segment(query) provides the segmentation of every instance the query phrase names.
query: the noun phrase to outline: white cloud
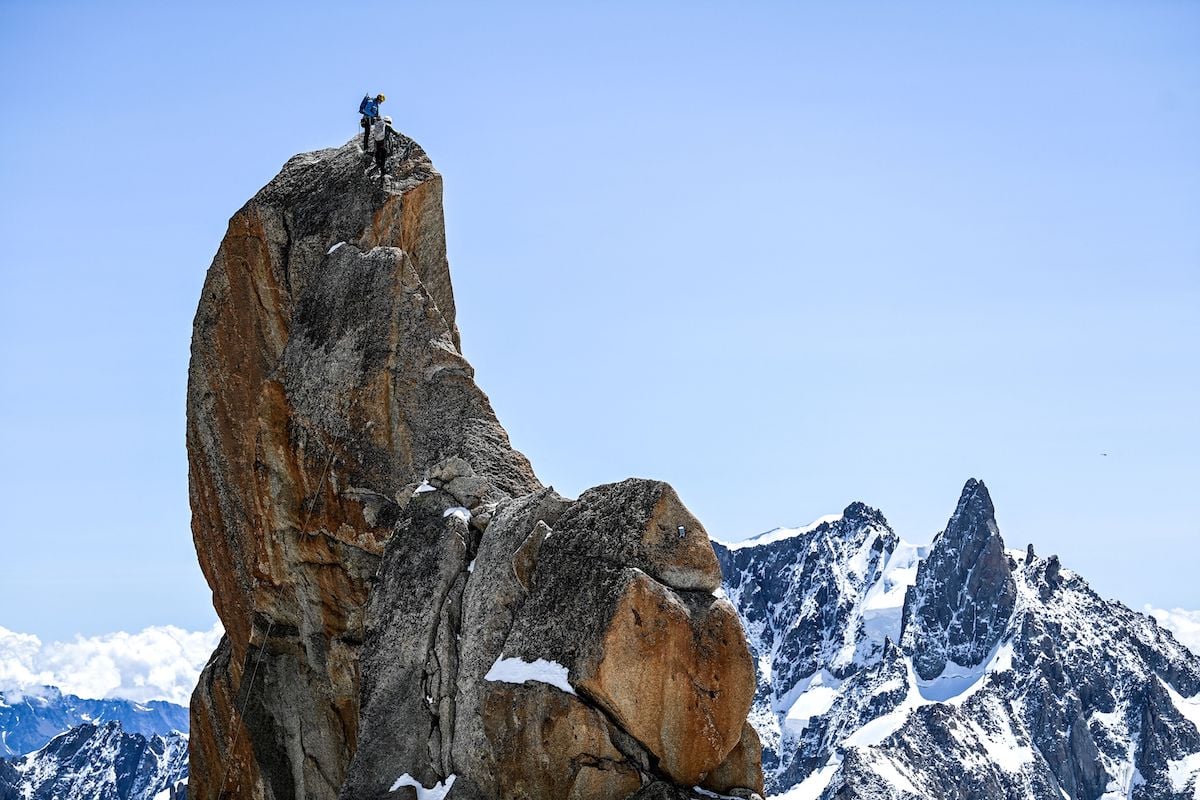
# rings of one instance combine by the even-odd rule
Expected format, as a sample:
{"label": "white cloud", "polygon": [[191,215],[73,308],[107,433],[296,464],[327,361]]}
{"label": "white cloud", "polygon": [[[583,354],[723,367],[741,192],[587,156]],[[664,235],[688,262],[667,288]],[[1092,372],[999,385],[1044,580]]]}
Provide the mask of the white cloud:
{"label": "white cloud", "polygon": [[1160,625],[1169,630],[1180,643],[1187,647],[1194,653],[1200,656],[1200,611],[1190,611],[1178,608],[1169,610],[1158,609],[1147,604],[1144,608],[1146,613],[1154,617]]}
{"label": "white cloud", "polygon": [[38,673],[35,661],[42,647],[40,639],[36,635],[17,633],[0,626],[0,690],[10,691],[16,688],[25,688],[48,682],[48,675]]}
{"label": "white cloud", "polygon": [[87,698],[124,698],[142,702],[160,699],[186,705],[202,668],[220,640],[223,630],[218,622],[209,631],[188,631],[175,626],[151,626],[137,633],[120,632],[85,638],[78,635],[74,641],[44,644],[35,635],[12,632],[0,626],[0,689],[10,694],[15,691],[29,690],[41,685],[56,686],[64,692]]}

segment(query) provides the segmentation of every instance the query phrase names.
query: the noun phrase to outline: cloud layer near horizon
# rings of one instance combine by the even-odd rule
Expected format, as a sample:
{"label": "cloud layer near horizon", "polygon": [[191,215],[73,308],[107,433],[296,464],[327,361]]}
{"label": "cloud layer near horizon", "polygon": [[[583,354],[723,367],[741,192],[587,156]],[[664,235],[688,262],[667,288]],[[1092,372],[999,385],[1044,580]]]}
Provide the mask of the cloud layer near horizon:
{"label": "cloud layer near horizon", "polygon": [[1177,608],[1169,610],[1154,608],[1148,604],[1144,606],[1145,612],[1155,618],[1160,625],[1170,631],[1179,642],[1196,654],[1200,656],[1200,611],[1190,611]]}
{"label": "cloud layer near horizon", "polygon": [[[121,698],[142,702],[161,699],[186,706],[202,669],[224,633],[220,623],[206,631],[188,631],[175,626],[153,626],[136,633],[119,632],[91,637],[77,636],[74,641],[45,644],[35,635],[10,631],[0,625],[0,691],[27,690],[46,685],[58,687],[63,692],[86,698]],[[1146,604],[1144,610],[1172,633],[1180,643],[1200,655],[1200,610],[1159,609]]]}
{"label": "cloud layer near horizon", "polygon": [[153,626],[136,633],[119,632],[91,637],[77,636],[74,641],[44,644],[36,635],[14,632],[0,626],[0,691],[26,690],[45,685],[55,686],[65,693],[87,698],[123,698],[141,702],[161,700],[187,705],[202,668],[220,640],[223,630],[217,622],[209,631],[188,631],[175,626]]}

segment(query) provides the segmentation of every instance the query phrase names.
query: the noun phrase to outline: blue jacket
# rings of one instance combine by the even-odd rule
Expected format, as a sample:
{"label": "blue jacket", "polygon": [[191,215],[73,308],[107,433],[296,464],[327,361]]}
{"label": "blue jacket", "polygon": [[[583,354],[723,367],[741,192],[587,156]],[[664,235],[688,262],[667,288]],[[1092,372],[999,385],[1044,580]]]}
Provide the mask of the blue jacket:
{"label": "blue jacket", "polygon": [[360,104],[360,113],[371,119],[376,119],[379,115],[379,105],[374,98],[365,95],[363,100]]}

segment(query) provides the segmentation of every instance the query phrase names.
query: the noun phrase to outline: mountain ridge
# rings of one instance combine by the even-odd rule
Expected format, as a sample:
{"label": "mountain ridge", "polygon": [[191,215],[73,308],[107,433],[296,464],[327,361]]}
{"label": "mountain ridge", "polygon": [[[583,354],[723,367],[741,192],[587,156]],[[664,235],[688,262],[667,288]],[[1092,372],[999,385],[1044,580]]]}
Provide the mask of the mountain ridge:
{"label": "mountain ridge", "polygon": [[0,800],[58,800],[69,797],[104,800],[185,800],[188,770],[187,737],[176,731],[163,736],[125,732],[119,721],[110,721],[100,725],[86,723],[75,726],[56,736],[39,749],[10,761],[0,760]]}
{"label": "mountain ridge", "polygon": [[[887,525],[817,529],[795,539],[735,550],[715,546],[725,572],[725,590],[738,608],[759,664],[759,686],[751,716],[762,734],[768,790],[780,797],[864,798],[959,797],[1062,798],[1190,798],[1200,779],[1200,659],[1149,618],[1097,595],[1057,559],[1004,550],[986,486],[971,479],[945,529],[925,548],[902,542]],[[823,622],[829,624],[815,639],[847,637],[841,646],[814,653],[788,643],[798,630],[810,635]],[[981,575],[965,574],[958,569],[963,546],[985,556]],[[986,624],[964,627],[955,621],[984,601]],[[838,612],[824,621],[806,599],[821,596]],[[966,764],[976,764],[973,781],[958,785]],[[865,559],[874,542],[882,542],[883,558]],[[945,655],[966,652],[970,664],[956,665]],[[811,551],[830,553],[829,562],[805,560]],[[793,599],[768,606],[763,597]],[[1001,601],[1012,586],[1012,608]],[[824,540],[836,532],[843,547]],[[925,656],[924,677],[916,669]]]}
{"label": "mountain ridge", "polygon": [[163,700],[156,700],[143,703],[120,698],[89,699],[63,693],[58,687],[45,686],[17,691],[0,691],[0,758],[13,758],[39,749],[56,736],[80,724],[118,721],[127,732],[145,735],[166,734],[174,730],[186,733],[188,728],[188,708]]}

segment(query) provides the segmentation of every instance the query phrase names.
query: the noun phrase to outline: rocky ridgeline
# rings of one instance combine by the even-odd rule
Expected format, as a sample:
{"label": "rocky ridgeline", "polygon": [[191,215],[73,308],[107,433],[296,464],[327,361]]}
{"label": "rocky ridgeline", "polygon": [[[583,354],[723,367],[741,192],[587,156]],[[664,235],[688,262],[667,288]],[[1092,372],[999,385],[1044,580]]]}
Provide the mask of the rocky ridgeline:
{"label": "rocky ridgeline", "polygon": [[10,762],[0,761],[0,800],[64,800],[68,798],[87,798],[91,800],[186,800],[186,780],[188,776],[187,736],[178,732],[148,736],[124,731],[119,721],[111,721],[101,725],[87,724],[78,725],[55,737],[43,747]]}
{"label": "rocky ridgeline", "polygon": [[1200,796],[1200,658],[1180,645],[1150,618],[1096,595],[1080,577],[1061,566],[1057,557],[1038,558],[1033,550],[1005,550],[985,485],[969,480],[945,530],[926,548],[902,543],[878,512],[859,504],[811,528],[776,532],[746,543],[718,547],[728,593],[743,617],[758,667],[759,684],[751,717],[762,735],[767,787],[783,796],[830,800],[911,800],[915,798],[1038,800],[1190,800]]}
{"label": "rocky ridgeline", "polygon": [[42,747],[54,737],[78,725],[88,723],[99,725],[111,721],[118,721],[125,732],[150,736],[188,729],[188,709],[166,701],[152,701],[143,703],[117,698],[99,700],[78,698],[49,685],[16,692],[0,693],[0,758],[10,758],[26,754]]}
{"label": "rocky ridgeline", "polygon": [[194,540],[227,635],[205,669],[192,701],[190,798],[201,798],[683,798],[702,790],[745,797],[762,790],[759,741],[746,720],[755,689],[754,666],[733,606],[717,596],[722,574],[706,533],[667,484],[639,479],[593,488],[572,502],[540,484],[526,458],[513,449],[461,353],[445,247],[440,177],[415,143],[390,164],[386,189],[364,174],[365,160],[354,140],[340,148],[297,156],[234,217],[209,271],[195,321],[188,393],[188,444]]}

